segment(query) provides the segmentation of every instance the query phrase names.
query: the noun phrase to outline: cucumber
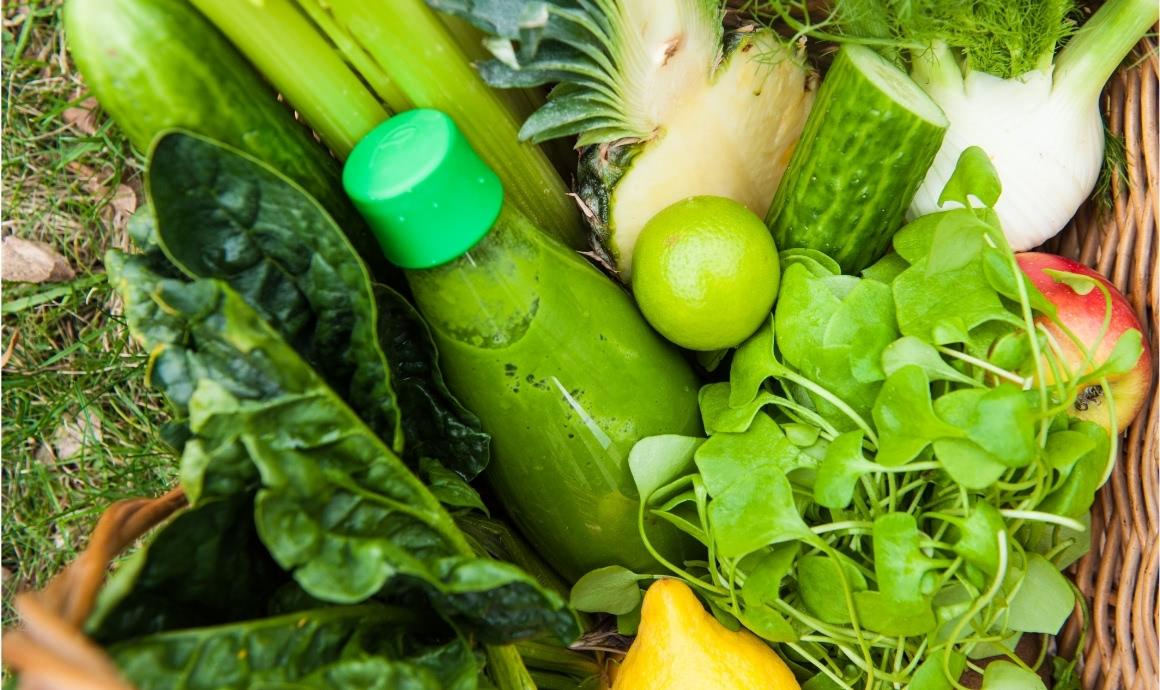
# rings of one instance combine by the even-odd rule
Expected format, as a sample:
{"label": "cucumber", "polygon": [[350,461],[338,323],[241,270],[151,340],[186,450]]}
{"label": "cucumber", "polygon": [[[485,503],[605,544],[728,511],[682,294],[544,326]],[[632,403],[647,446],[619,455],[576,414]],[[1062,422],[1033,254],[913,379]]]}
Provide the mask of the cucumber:
{"label": "cucumber", "polygon": [[874,262],[887,251],[893,233],[902,225],[907,208],[939,149],[949,123],[940,108],[905,74],[870,49],[854,45],[842,46],[822,83],[800,139],[765,219],[779,250],[807,248],[823,252],[837,261],[845,273],[856,273]]}
{"label": "cucumber", "polygon": [[294,180],[326,207],[348,232],[362,224],[341,189],[340,164],[313,137],[224,36],[185,0],[67,0],[64,9],[64,24],[68,46],[76,64],[96,98],[137,149],[146,152],[159,132],[175,128],[186,129],[249,153]]}

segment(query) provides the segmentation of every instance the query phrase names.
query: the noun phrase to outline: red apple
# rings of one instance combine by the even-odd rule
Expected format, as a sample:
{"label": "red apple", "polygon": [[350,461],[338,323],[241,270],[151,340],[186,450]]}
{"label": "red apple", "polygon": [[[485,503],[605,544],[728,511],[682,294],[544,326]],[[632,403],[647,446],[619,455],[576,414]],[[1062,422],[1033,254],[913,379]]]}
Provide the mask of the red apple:
{"label": "red apple", "polygon": [[[1094,346],[1095,364],[1086,367],[1085,373],[1102,364],[1110,354],[1121,335],[1132,328],[1144,333],[1144,329],[1126,298],[1104,277],[1090,268],[1068,258],[1044,253],[1027,252],[1016,255],[1020,267],[1047,299],[1056,306],[1058,319],[1089,347]],[[1147,339],[1142,339],[1143,351],[1134,366],[1126,372],[1107,378],[1114,401],[1118,433],[1127,427],[1143,407],[1152,383],[1152,358]],[[1107,392],[1098,385],[1092,385],[1081,391],[1074,404],[1073,416],[1095,422],[1110,429],[1109,413],[1105,405]],[[1105,319],[1106,299],[1100,289],[1091,289],[1084,294],[1066,283],[1058,281],[1044,269],[1078,274],[1098,280],[1109,289],[1112,299],[1112,313],[1109,329],[1102,341],[1096,343]],[[1045,317],[1037,318],[1059,343],[1064,359],[1074,372],[1084,363],[1084,355],[1058,327]]]}

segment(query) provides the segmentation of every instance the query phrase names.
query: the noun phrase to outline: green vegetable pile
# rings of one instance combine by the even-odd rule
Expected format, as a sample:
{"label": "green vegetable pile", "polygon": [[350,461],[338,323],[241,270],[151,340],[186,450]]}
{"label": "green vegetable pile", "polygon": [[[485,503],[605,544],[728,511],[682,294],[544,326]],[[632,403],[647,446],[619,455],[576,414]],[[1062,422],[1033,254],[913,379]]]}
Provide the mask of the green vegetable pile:
{"label": "green vegetable pile", "polygon": [[151,355],[147,378],[170,399],[177,414],[165,434],[180,454],[180,479],[191,506],[157,532],[148,546],[115,573],[87,627],[138,688],[298,687],[481,688],[484,663],[500,688],[532,682],[511,642],[536,638],[569,642],[578,634],[578,622],[557,593],[512,564],[478,555],[496,536],[478,495],[467,483],[487,464],[489,439],[443,386],[430,336],[405,301],[385,287],[375,286],[341,231],[313,199],[267,166],[210,140],[175,131],[157,140],[152,151],[147,182],[151,208],[134,219],[133,234],[142,254],[110,253],[105,261],[132,334]]}
{"label": "green vegetable pile", "polygon": [[[896,687],[926,690],[960,687],[959,676],[983,657],[1003,657],[985,669],[983,688],[1042,687],[1036,669],[1012,651],[1023,634],[1056,634],[1079,600],[1061,570],[1088,550],[1087,514],[1117,455],[1114,439],[1098,424],[1069,419],[1067,412],[1079,389],[1132,367],[1142,351],[1139,331],[1126,331],[1108,360],[1081,377],[1059,359],[1035,317],[1057,322],[1053,307],[1021,273],[992,210],[1000,192],[998,180],[984,152],[967,149],[942,196],[966,204],[969,194],[984,205],[923,216],[895,234],[892,252],[856,277],[841,275],[836,262],[812,250],[783,251],[782,288],[771,320],[734,353],[727,381],[705,385],[699,399],[708,439],[673,436],[648,437],[635,446],[629,463],[642,501],[640,522],[643,535],[646,514],[666,520],[706,545],[707,561],[665,566],[698,590],[720,620],[777,643],[808,690]],[[580,609],[618,613],[623,631],[632,631],[640,600],[638,581],[650,578],[613,567],[591,572],[575,586],[571,602]],[[1100,289],[1108,289],[1090,278],[1061,272],[1056,278],[1080,290]],[[1071,664],[1058,660],[1056,688],[1078,682]]]}

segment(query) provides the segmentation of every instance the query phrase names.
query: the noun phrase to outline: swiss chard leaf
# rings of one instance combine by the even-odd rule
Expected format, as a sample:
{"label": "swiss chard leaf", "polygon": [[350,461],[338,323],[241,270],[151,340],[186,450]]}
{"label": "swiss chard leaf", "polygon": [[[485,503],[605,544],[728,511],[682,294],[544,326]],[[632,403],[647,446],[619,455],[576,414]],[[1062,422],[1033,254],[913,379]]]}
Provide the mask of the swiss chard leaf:
{"label": "swiss chard leaf", "polygon": [[470,480],[488,463],[489,441],[475,418],[448,393],[438,369],[434,345],[422,322],[402,297],[386,286],[372,287],[370,276],[351,244],[326,211],[295,184],[259,161],[217,143],[186,133],[174,132],[159,138],[152,152],[147,181],[161,247],[176,265],[191,277],[224,279],[284,337],[395,451],[403,450],[412,466],[422,457],[435,457]]}
{"label": "swiss chard leaf", "polygon": [[[124,676],[142,690],[197,690],[244,689],[260,687],[333,688],[397,687],[421,690],[471,690],[476,688],[481,666],[464,641],[436,627],[421,632],[424,622],[416,619],[415,612],[375,605],[309,610],[279,617],[248,621],[223,626],[180,630],[132,639],[112,646],[108,651]],[[367,685],[354,680],[375,677],[400,681],[399,685]],[[360,664],[368,664],[381,676],[364,676]]]}
{"label": "swiss chard leaf", "polygon": [[431,457],[470,481],[484,470],[490,458],[490,436],[483,431],[477,417],[463,406],[447,387],[438,363],[438,353],[429,329],[416,310],[404,297],[385,285],[375,284],[374,292],[380,315],[378,325],[379,339],[389,360],[393,385],[402,413],[402,423],[405,439],[405,454],[409,457]]}
{"label": "swiss chard leaf", "polygon": [[[342,603],[365,600],[396,577],[421,583],[435,606],[489,640],[549,631],[566,638],[575,633],[575,622],[557,595],[545,591],[515,568],[473,556],[468,542],[432,494],[250,306],[225,284],[214,280],[186,283],[158,278],[138,260],[111,254],[106,262],[126,305],[126,316],[136,335],[154,355],[154,366],[167,359],[182,364],[164,384],[164,391],[192,389],[190,409],[212,408],[220,412],[191,418],[190,429],[209,452],[223,445],[243,447],[261,476],[254,514],[258,533],[274,558],[311,596]],[[208,475],[216,472],[212,462],[204,468]]]}
{"label": "swiss chard leaf", "polygon": [[314,367],[396,451],[402,449],[400,414],[391,385],[387,361],[377,341],[377,314],[368,273],[345,236],[322,207],[297,186],[257,160],[191,133],[173,132],[159,138],[152,149],[146,184],[157,223],[157,236],[164,252],[180,269],[192,277],[224,279]]}
{"label": "swiss chard leaf", "polygon": [[258,538],[253,525],[253,494],[240,493],[183,511],[154,533],[147,544],[119,567],[102,591],[96,608],[86,624],[91,637],[105,644],[140,636],[182,628],[228,623],[269,614],[268,603],[278,588],[289,581],[288,576],[280,570]]}

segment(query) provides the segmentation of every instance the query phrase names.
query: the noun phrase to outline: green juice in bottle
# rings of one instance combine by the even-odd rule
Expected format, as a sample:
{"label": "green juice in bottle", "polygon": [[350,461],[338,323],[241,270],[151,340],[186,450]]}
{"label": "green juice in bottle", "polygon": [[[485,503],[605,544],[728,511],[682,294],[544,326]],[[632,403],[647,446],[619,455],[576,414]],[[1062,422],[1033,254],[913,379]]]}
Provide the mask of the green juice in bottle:
{"label": "green juice in bottle", "polygon": [[[551,565],[571,581],[593,568],[614,564],[645,572],[659,568],[638,535],[638,500],[626,459],[635,441],[653,434],[700,435],[696,376],[677,350],[650,329],[626,292],[570,250],[535,227],[504,199],[498,178],[475,154],[449,118],[439,111],[420,109],[394,116],[359,143],[346,163],[343,185],[376,233],[388,259],[405,269],[417,306],[432,330],[449,387],[480,420],[492,439],[492,459],[485,476],[513,521]],[[679,562],[687,540],[668,524],[648,517],[645,524],[651,545],[665,557]]]}

